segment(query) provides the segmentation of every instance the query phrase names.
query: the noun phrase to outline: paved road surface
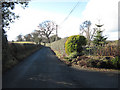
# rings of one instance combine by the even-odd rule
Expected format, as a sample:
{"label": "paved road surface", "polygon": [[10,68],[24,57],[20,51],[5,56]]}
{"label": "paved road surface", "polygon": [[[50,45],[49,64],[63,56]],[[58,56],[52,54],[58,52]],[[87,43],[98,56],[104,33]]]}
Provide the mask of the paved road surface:
{"label": "paved road surface", "polygon": [[60,61],[58,59],[49,48],[43,47],[43,48],[32,55],[16,66],[12,69],[5,73],[5,75],[3,75],[3,88],[117,88],[118,86],[118,79],[117,75],[100,73],[101,72],[91,72],[79,70],[75,69],[76,68],[69,67],[64,64]]}

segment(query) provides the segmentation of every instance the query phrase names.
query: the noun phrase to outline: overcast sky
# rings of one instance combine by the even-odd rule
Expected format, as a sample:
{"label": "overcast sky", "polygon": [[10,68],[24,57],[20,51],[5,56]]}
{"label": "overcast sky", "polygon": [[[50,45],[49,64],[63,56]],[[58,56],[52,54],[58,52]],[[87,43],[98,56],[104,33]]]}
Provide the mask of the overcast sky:
{"label": "overcast sky", "polygon": [[79,4],[76,8],[71,14],[67,20],[63,23],[62,23],[65,18],[76,4],[78,1],[74,0],[74,2],[70,0],[61,1],[57,0],[52,0],[51,2],[38,0],[31,0],[31,2],[29,2],[28,8],[24,9],[23,10],[20,6],[16,5],[16,9],[13,11],[17,14],[21,16],[20,17],[18,21],[17,19],[14,23],[10,25],[11,27],[9,31],[7,31],[8,39],[9,41],[14,40],[16,40],[16,36],[17,36],[20,34],[24,35],[32,32],[36,29],[39,24],[40,23],[46,20],[51,20],[55,22],[55,23],[59,25],[58,30],[58,36],[63,38],[68,36],[75,35],[80,33],[79,28],[80,24],[86,20],[90,20],[92,23],[91,29],[95,27],[95,24],[97,24],[99,19],[100,19],[101,24],[105,24],[104,25],[101,29],[105,29],[103,35],[106,35],[108,38],[108,40],[117,40],[118,38],[118,1],[120,1],[120,0],[79,0]]}

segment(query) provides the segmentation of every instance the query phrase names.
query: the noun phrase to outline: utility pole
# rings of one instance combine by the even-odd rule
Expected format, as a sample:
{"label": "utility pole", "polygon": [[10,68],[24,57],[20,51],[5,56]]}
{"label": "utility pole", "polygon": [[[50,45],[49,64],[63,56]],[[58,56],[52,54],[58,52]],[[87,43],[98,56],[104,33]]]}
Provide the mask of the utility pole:
{"label": "utility pole", "polygon": [[56,42],[58,39],[58,25],[56,25]]}

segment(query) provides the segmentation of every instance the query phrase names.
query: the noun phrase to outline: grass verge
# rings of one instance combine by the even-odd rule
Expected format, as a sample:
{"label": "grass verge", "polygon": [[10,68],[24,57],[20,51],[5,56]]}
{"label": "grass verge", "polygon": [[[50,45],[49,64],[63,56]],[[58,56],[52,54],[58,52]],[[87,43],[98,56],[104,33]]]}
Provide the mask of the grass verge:
{"label": "grass verge", "polygon": [[1,53],[3,54],[2,63],[2,71],[3,73],[7,71],[12,68],[19,63],[32,54],[38,50],[42,48],[42,45],[34,45],[30,44],[26,45],[22,44],[9,43],[8,46],[8,48],[7,53],[3,53],[5,52]]}
{"label": "grass verge", "polygon": [[[68,66],[70,66],[77,69],[82,70],[92,71],[101,72],[107,72],[120,73],[120,70],[116,69],[112,69],[102,68],[88,67],[84,64],[84,62],[82,62],[83,65],[82,66],[77,63],[77,59],[75,59],[71,60],[66,57],[65,57],[60,53],[58,52],[60,51],[53,51],[55,52],[57,57]],[[83,59],[81,60],[85,61],[85,60],[87,57],[85,58],[84,56],[82,57]],[[91,56],[93,58],[98,58],[98,59],[101,57],[97,57]],[[89,59],[91,57],[89,56],[88,56]],[[72,63],[72,61],[73,61],[73,62]]]}

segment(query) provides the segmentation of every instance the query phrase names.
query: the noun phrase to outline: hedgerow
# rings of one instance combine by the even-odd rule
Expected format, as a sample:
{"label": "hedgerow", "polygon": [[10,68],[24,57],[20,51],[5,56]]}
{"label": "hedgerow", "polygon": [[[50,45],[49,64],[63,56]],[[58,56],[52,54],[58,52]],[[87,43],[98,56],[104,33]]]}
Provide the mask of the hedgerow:
{"label": "hedgerow", "polygon": [[8,51],[7,52],[9,53],[4,53],[3,51],[3,55],[7,57],[2,58],[4,59],[2,61],[2,65],[3,69],[2,67],[3,72],[5,72],[9,69],[10,69],[17,64],[23,60],[25,59],[23,58],[26,58],[28,56],[42,47],[41,45],[28,44],[24,44],[12,43],[8,43]]}

